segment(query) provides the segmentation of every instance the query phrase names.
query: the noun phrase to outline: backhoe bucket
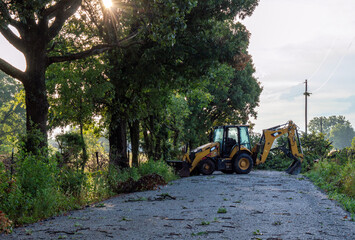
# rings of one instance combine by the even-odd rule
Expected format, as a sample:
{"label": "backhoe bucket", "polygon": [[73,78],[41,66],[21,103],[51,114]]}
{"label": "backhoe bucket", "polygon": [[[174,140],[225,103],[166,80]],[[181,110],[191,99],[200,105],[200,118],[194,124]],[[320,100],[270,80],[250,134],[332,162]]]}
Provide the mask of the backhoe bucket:
{"label": "backhoe bucket", "polygon": [[293,175],[296,175],[300,173],[302,168],[301,163],[301,161],[297,159],[297,160],[295,159],[291,165],[290,165],[286,171],[286,173]]}
{"label": "backhoe bucket", "polygon": [[182,168],[180,169],[178,173],[180,177],[189,177],[190,175],[190,166],[187,162],[183,162],[182,164]]}

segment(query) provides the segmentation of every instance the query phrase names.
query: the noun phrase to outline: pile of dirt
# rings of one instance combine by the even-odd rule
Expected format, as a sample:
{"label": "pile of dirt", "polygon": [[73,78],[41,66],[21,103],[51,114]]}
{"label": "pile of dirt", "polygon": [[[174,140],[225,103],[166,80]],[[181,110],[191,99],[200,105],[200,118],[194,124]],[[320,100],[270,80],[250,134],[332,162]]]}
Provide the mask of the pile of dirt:
{"label": "pile of dirt", "polygon": [[119,182],[114,188],[115,192],[120,193],[127,193],[140,191],[153,190],[157,189],[159,186],[167,184],[163,177],[155,173],[151,174],[149,174],[142,177],[136,181],[134,179],[130,178],[127,180],[123,182]]}

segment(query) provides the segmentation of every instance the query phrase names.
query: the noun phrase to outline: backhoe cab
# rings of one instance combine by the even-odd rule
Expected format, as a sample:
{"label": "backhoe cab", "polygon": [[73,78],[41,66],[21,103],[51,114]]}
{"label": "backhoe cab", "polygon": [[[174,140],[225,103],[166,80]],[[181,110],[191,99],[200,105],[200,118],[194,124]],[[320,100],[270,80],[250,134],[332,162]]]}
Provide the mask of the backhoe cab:
{"label": "backhoe cab", "polygon": [[[248,174],[254,165],[258,165],[264,163],[270,151],[274,141],[279,137],[288,133],[288,149],[285,147],[278,147],[289,157],[294,161],[286,171],[290,174],[299,174],[301,167],[301,163],[303,160],[303,156],[298,135],[297,127],[291,120],[288,123],[264,130],[260,141],[251,149],[250,139],[247,125],[223,126],[215,127],[209,143],[199,147],[184,155],[182,161],[174,161],[173,164],[181,163],[179,174],[182,177],[186,177],[192,174],[197,174],[210,175],[216,170],[230,174],[235,172],[238,174]],[[301,153],[297,150],[300,149]]]}

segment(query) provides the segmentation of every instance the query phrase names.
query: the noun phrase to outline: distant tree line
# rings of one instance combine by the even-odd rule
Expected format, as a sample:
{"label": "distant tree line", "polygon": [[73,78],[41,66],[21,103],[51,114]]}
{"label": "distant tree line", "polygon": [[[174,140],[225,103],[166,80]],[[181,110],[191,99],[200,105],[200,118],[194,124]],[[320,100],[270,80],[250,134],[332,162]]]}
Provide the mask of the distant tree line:
{"label": "distant tree line", "polygon": [[352,142],[353,138],[355,138],[355,132],[350,122],[346,120],[344,116],[338,115],[340,116],[335,116],[323,117],[315,117],[310,121],[309,126],[310,131],[312,131],[324,134],[326,138],[330,139],[334,148],[338,149],[342,149],[346,147],[350,147]]}

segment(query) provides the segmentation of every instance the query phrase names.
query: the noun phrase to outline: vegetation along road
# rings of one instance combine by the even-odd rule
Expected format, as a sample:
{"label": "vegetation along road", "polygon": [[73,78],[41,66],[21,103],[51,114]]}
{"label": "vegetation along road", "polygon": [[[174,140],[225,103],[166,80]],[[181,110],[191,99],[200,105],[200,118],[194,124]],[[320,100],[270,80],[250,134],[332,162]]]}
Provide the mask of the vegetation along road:
{"label": "vegetation along road", "polygon": [[217,174],[209,176],[195,176],[177,180],[157,190],[121,195],[89,207],[31,225],[15,229],[11,235],[1,235],[0,239],[355,239],[355,222],[351,221],[349,214],[337,205],[335,201],[330,200],[309,181],[302,176],[292,176],[281,172],[271,171],[253,171],[247,175],[237,175]]}

